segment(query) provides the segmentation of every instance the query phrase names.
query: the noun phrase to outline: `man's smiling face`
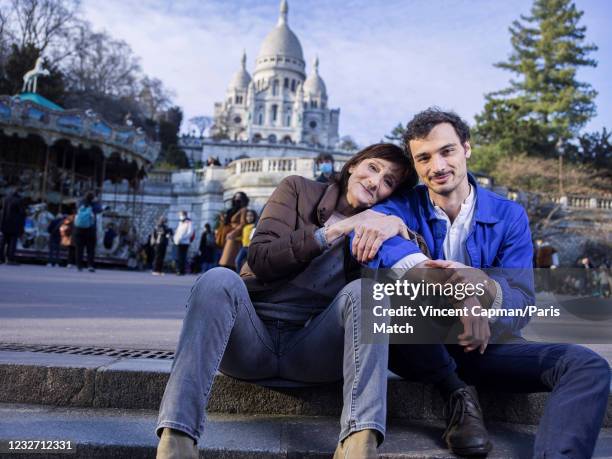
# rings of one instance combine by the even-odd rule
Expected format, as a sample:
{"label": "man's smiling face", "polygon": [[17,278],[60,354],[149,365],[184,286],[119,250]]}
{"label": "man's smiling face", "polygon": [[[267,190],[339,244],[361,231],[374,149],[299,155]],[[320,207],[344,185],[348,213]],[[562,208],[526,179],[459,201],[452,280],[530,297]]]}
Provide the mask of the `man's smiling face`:
{"label": "man's smiling face", "polygon": [[467,177],[467,159],[471,154],[471,148],[468,141],[462,144],[453,126],[449,123],[440,123],[433,128],[425,138],[414,139],[409,141],[409,149],[412,155],[417,173],[422,181],[431,192],[445,196],[450,195]]}

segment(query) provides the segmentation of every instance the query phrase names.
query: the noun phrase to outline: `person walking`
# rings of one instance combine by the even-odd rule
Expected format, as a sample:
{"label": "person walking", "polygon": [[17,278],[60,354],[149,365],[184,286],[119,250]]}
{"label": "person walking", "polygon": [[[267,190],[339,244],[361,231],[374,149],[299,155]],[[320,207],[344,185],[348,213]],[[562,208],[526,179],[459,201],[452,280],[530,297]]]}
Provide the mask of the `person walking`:
{"label": "person walking", "polygon": [[61,237],[60,228],[66,216],[60,214],[50,222],[47,228],[47,232],[49,233],[49,242],[48,247],[49,251],[48,260],[48,266],[53,266],[59,265],[60,261],[60,257]]}
{"label": "person walking", "polygon": [[241,268],[247,257],[248,253],[248,248],[254,232],[257,218],[257,214],[253,209],[248,209],[246,215],[246,224],[243,228],[242,233],[242,245],[236,258],[236,271],[240,272]]}
{"label": "person walking", "polygon": [[0,213],[0,263],[5,263],[13,265],[18,264],[15,257],[16,247],[18,238],[24,233],[26,214],[23,200],[19,192],[18,188],[13,193],[4,198],[1,212]]}
{"label": "person walking", "polygon": [[180,211],[179,216],[179,222],[174,233],[173,241],[177,247],[177,275],[184,275],[188,251],[190,244],[193,240],[195,235],[191,219],[189,219],[186,211]]}
{"label": "person walking", "polygon": [[199,252],[201,264],[201,272],[204,273],[215,266],[216,247],[215,240],[213,232],[209,223],[205,223],[205,228],[201,236],[200,241],[199,248]]}
{"label": "person walking", "polygon": [[95,272],[94,262],[95,258],[96,236],[96,214],[101,213],[101,206],[95,200],[95,196],[93,192],[88,192],[85,197],[81,202],[78,208],[74,222],[74,238],[76,245],[76,262],[78,270],[82,272],[83,266],[83,262],[84,250],[87,249],[87,262],[89,272]]}
{"label": "person walking", "polygon": [[167,218],[163,216],[159,218],[158,223],[150,237],[150,244],[154,252],[154,257],[152,275],[163,275],[163,267],[167,248],[173,234],[172,230],[167,225]]}
{"label": "person walking", "polygon": [[74,223],[75,215],[73,211],[63,219],[62,223],[59,228],[60,236],[60,241],[61,247],[67,249],[67,262],[66,267],[69,268],[76,264],[76,249],[74,240],[73,235],[74,227]]}
{"label": "person walking", "polygon": [[219,263],[219,265],[236,271],[235,261],[242,244],[242,230],[246,222],[246,215],[249,199],[244,192],[239,191],[233,196],[231,208],[226,212],[225,221],[226,228],[228,232],[224,242],[223,251]]}

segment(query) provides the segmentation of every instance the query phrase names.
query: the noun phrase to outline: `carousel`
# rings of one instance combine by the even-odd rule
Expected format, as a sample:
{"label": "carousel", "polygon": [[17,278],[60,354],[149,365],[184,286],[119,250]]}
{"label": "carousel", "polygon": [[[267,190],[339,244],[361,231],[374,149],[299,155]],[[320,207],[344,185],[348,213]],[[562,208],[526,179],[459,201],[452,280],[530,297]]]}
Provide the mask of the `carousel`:
{"label": "carousel", "polygon": [[48,225],[55,217],[73,215],[80,200],[91,190],[100,198],[103,190],[118,184],[128,183],[132,206],[122,206],[121,210],[114,209],[112,202],[101,201],[104,210],[97,220],[98,246],[96,250],[96,261],[126,264],[136,242],[135,231],[141,218],[142,180],[155,161],[161,146],[147,138],[142,130],[131,125],[119,126],[107,122],[91,110],[66,110],[36,92],[36,78],[46,74],[38,60],[35,68],[24,76],[24,86],[21,93],[14,96],[0,95],[0,198],[18,188],[27,206],[27,216],[24,234],[18,244],[17,256],[41,259],[46,259],[48,248]]}

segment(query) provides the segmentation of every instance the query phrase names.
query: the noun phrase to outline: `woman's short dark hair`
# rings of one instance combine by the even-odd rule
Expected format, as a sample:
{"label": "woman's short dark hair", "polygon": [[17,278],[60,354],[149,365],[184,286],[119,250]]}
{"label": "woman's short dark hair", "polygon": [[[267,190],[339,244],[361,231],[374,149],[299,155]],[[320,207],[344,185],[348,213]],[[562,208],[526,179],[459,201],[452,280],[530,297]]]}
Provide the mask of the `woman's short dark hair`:
{"label": "woman's short dark hair", "polygon": [[344,165],[336,179],[342,191],[346,191],[350,174],[349,169],[367,159],[373,158],[386,160],[401,167],[403,171],[399,188],[404,188],[409,189],[415,186],[418,182],[418,177],[415,169],[405,151],[397,145],[389,143],[378,143],[366,147],[358,152]]}
{"label": "woman's short dark hair", "polygon": [[470,129],[466,122],[460,118],[457,114],[451,111],[446,112],[436,107],[431,107],[414,116],[412,120],[407,125],[403,137],[403,143],[411,161],[412,157],[409,142],[416,139],[425,139],[436,125],[444,123],[447,123],[452,125],[462,145],[470,139]]}

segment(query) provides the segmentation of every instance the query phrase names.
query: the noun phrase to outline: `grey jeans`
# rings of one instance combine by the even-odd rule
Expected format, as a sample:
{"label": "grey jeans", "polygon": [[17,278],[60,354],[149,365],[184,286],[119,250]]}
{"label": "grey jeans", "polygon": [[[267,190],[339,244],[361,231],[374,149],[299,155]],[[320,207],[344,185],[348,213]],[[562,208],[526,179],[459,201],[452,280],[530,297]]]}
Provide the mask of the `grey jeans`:
{"label": "grey jeans", "polygon": [[170,376],[161,404],[157,427],[157,435],[165,427],[183,431],[196,440],[200,438],[204,428],[207,404],[215,374],[218,370],[232,377],[253,381],[278,378],[309,383],[335,382],[343,379],[343,402],[340,441],[356,430],[373,429],[379,432],[381,441],[385,435],[388,344],[361,344],[361,280],[352,281],[342,289],[327,308],[303,327],[290,327],[285,323],[265,324],[256,313],[244,283],[236,273],[226,268],[214,268],[201,276],[192,289]]}

